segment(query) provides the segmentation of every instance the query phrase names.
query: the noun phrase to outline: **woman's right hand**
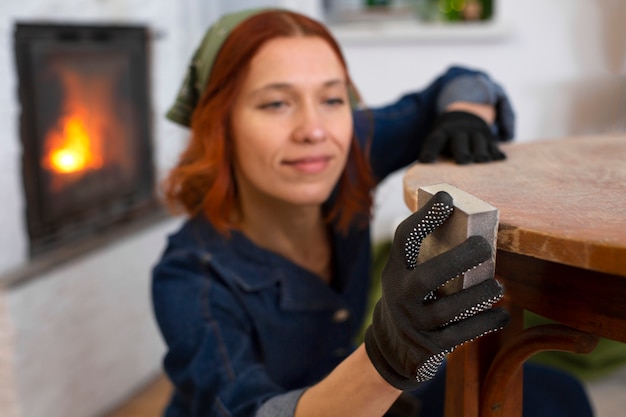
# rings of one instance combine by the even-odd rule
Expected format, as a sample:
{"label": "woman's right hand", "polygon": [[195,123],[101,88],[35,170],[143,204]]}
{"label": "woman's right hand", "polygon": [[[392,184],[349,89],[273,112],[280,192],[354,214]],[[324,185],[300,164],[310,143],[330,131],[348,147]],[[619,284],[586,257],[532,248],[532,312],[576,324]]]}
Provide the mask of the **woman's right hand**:
{"label": "woman's right hand", "polygon": [[385,380],[398,389],[411,390],[423,382],[432,378],[447,354],[461,344],[502,328],[508,323],[509,315],[504,309],[491,307],[503,296],[504,288],[492,276],[473,286],[449,295],[437,296],[435,291],[450,280],[462,274],[490,258],[492,249],[488,242],[482,236],[472,236],[456,247],[419,264],[417,258],[423,239],[446,220],[453,211],[453,199],[447,192],[439,192],[421,209],[404,220],[396,230],[389,260],[382,273],[382,296],[375,308],[372,323],[365,334],[365,346],[371,362]]}

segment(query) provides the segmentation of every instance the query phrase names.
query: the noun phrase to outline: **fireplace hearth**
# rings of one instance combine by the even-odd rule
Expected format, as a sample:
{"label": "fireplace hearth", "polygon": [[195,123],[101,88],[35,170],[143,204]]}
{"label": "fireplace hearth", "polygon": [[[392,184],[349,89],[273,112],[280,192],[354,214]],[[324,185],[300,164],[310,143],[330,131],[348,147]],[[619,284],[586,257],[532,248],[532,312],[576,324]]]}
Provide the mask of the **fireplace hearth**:
{"label": "fireplace hearth", "polygon": [[149,30],[142,26],[56,24],[19,22],[15,25],[14,40],[21,110],[20,131],[22,150],[22,174],[26,205],[25,213],[30,245],[30,256],[34,257],[71,243],[78,244],[95,235],[161,210],[154,192],[154,176],[149,87]]}

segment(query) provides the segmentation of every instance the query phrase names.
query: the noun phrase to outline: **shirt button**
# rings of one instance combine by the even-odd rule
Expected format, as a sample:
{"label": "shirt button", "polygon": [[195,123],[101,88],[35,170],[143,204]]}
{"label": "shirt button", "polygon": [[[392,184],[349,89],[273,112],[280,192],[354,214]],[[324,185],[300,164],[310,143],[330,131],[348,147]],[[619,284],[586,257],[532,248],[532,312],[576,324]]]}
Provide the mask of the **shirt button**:
{"label": "shirt button", "polygon": [[333,321],[337,323],[341,323],[346,321],[349,317],[350,313],[347,309],[343,308],[342,309],[336,310],[333,316]]}

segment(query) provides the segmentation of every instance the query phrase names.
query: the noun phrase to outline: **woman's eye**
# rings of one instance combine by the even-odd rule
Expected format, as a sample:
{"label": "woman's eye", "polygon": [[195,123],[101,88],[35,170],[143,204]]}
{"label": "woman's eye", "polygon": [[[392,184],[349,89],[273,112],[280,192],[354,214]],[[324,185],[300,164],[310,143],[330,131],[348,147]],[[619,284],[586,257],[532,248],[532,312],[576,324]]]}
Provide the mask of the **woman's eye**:
{"label": "woman's eye", "polygon": [[277,100],[278,101],[272,101],[261,104],[259,107],[261,109],[275,110],[283,108],[287,104],[285,101],[281,101]]}
{"label": "woman's eye", "polygon": [[325,100],[325,104],[326,104],[333,106],[337,106],[342,105],[346,102],[345,101],[343,98],[339,97],[334,97]]}

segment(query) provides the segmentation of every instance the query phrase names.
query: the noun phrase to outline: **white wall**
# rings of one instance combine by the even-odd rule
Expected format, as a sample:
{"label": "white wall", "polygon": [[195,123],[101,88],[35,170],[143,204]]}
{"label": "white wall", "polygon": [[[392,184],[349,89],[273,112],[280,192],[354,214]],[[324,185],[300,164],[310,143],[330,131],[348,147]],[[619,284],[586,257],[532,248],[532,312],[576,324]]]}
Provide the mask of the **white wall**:
{"label": "white wall", "polygon": [[[18,370],[0,382],[0,415],[10,417],[19,414],[6,384],[12,377],[18,381],[15,394],[22,404],[20,416],[86,417],[110,405],[158,369],[162,345],[153,323],[148,299],[150,267],[160,251],[166,234],[178,223],[170,221],[43,275],[40,280],[0,296],[0,346],[18,346],[17,353],[0,349],[0,378]],[[373,105],[391,101],[407,91],[421,87],[453,63],[485,69],[507,89],[518,115],[518,142],[617,129],[623,130],[626,105],[625,59],[626,43],[626,3],[622,0],[500,0],[499,19],[509,30],[506,36],[486,41],[410,41],[365,43],[342,41],[353,77],[367,101]],[[182,0],[4,0],[0,2],[0,164],[0,275],[26,261],[26,243],[19,163],[20,152],[17,119],[16,79],[13,58],[12,33],[15,20],[106,21],[145,23],[163,35],[153,43],[153,105],[158,169],[162,172],[172,164],[185,138],[185,131],[161,117],[177,91],[187,61],[206,24],[215,19],[214,12],[225,4],[234,7],[234,1]],[[400,174],[387,181],[377,195],[378,214],[375,225],[375,237],[388,237],[397,218],[407,214],[401,195]],[[277,0],[273,1],[246,1],[250,4],[289,6],[319,17],[318,0]],[[78,391],[85,400],[79,402]]]}
{"label": "white wall", "polygon": [[[12,360],[13,379],[0,380],[0,390],[13,393],[22,413],[14,416],[5,411],[0,397],[0,417],[85,417],[97,415],[127,398],[129,394],[155,377],[164,351],[162,342],[153,319],[149,293],[149,268],[164,240],[163,236],[169,227],[164,226],[147,229],[107,247],[43,274],[34,282],[12,288],[3,296],[14,338],[9,345],[13,350]],[[8,354],[7,345],[1,345],[0,352]],[[146,253],[133,256],[142,247]]]}
{"label": "white wall", "polygon": [[[518,116],[518,140],[531,140],[583,133],[609,127],[617,115],[606,108],[626,95],[626,87],[623,82],[626,72],[626,3],[622,0],[529,0],[523,1],[501,0],[498,19],[508,30],[508,35],[481,42],[407,41],[402,44],[387,44],[381,41],[376,45],[363,45],[355,43],[343,43],[354,78],[370,103],[383,103],[396,97],[408,88],[421,86],[452,62],[486,70],[506,88],[514,103]],[[595,104],[583,107],[583,102]]]}

